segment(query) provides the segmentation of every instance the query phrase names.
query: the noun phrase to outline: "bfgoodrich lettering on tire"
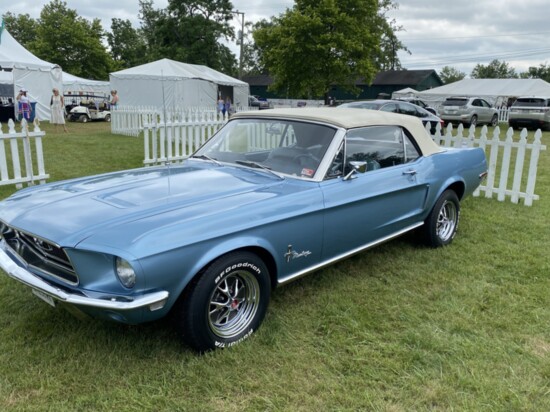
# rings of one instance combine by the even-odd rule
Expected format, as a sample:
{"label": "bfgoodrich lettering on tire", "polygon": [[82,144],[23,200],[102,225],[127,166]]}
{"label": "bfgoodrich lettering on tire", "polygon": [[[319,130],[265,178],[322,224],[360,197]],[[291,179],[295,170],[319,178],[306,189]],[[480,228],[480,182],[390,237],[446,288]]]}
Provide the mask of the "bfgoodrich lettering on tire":
{"label": "bfgoodrich lettering on tire", "polygon": [[447,190],[440,195],[432,210],[428,216],[422,229],[426,244],[432,247],[437,247],[444,246],[452,242],[456,234],[458,226],[460,214],[460,204],[456,193],[452,190]]}
{"label": "bfgoodrich lettering on tire", "polygon": [[233,346],[247,338],[259,327],[265,315],[269,301],[271,289],[269,274],[265,265],[255,254],[243,251],[228,254],[219,258],[208,266],[193,282],[181,298],[176,308],[179,329],[186,343],[200,351]]}

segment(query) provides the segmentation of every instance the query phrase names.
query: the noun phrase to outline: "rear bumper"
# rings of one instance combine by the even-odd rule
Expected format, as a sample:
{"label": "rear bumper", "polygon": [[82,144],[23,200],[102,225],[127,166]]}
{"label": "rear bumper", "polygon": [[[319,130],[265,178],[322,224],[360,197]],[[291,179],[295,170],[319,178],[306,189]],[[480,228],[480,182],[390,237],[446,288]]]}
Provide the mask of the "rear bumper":
{"label": "rear bumper", "polygon": [[7,275],[32,289],[48,296],[55,301],[77,306],[115,311],[129,311],[143,308],[147,308],[151,311],[155,311],[163,308],[169,296],[168,291],[159,291],[137,296],[122,296],[118,295],[106,296],[99,298],[89,297],[81,294],[71,293],[63,290],[49,283],[20,266],[11,258],[3,240],[0,244],[0,268],[5,271]]}

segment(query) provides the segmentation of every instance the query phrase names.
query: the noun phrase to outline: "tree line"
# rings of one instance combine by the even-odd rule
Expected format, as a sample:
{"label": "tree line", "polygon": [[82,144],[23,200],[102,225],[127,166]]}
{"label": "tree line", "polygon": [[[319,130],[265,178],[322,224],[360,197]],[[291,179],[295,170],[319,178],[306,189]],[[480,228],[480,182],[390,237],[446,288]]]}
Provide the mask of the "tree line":
{"label": "tree line", "polygon": [[[253,24],[247,23],[242,31],[235,33],[232,22],[235,17],[234,5],[228,0],[168,0],[167,8],[155,8],[152,0],[139,0],[139,27],[135,28],[129,20],[112,18],[110,31],[103,28],[99,19],[88,20],[80,16],[62,0],[52,0],[41,9],[40,17],[33,19],[27,14],[16,15],[8,12],[3,15],[5,27],[20,43],[39,58],[59,65],[68,73],[89,79],[106,80],[111,72],[166,58],[193,64],[204,65],[234,77],[240,72],[246,75],[268,74],[275,80],[270,88],[286,95],[302,98],[328,96],[328,92],[335,84],[345,90],[359,92],[355,85],[359,79],[364,83],[370,83],[379,71],[403,68],[397,56],[399,51],[409,52],[405,45],[398,40],[397,33],[402,30],[387,14],[398,5],[391,0],[296,0],[293,7],[280,14]],[[540,78],[550,81],[550,68],[544,64],[519,75],[505,62],[495,60],[486,66],[478,64],[470,74],[471,78]],[[445,84],[464,78],[466,74],[446,65],[438,74]],[[241,44],[242,56],[239,60],[226,44],[235,41]]]}
{"label": "tree line", "polygon": [[[470,74],[470,78],[475,79],[509,79],[513,78],[524,79],[541,79],[550,82],[550,67],[545,62],[536,67],[529,67],[527,72],[518,73],[507,62],[496,59],[486,65],[480,64],[476,65]],[[447,84],[464,79],[467,75],[454,67],[446,66],[438,73],[444,84]]]}

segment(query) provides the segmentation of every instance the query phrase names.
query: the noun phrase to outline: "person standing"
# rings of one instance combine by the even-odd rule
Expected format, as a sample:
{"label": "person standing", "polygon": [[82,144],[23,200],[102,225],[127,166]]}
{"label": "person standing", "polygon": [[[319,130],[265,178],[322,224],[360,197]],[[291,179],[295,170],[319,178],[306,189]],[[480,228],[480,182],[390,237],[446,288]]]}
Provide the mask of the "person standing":
{"label": "person standing", "polygon": [[59,90],[55,87],[52,91],[53,93],[50,104],[51,106],[51,124],[55,124],[55,130],[57,133],[57,126],[62,125],[65,133],[69,132],[66,127],[65,120],[65,109],[64,100],[63,96],[59,94]]}
{"label": "person standing", "polygon": [[111,93],[111,99],[109,103],[110,104],[110,108],[111,110],[117,107],[119,99],[117,92],[117,90],[112,90]]}
{"label": "person standing", "polygon": [[225,107],[223,97],[222,99],[221,95],[217,102],[217,110],[218,116],[220,113],[225,114]]}
{"label": "person standing", "polygon": [[30,122],[32,111],[32,106],[29,98],[27,95],[27,89],[22,88],[16,98],[18,102],[18,117],[21,121],[23,118]]}
{"label": "person standing", "polygon": [[231,114],[231,101],[230,97],[226,97],[226,99],[224,107],[225,108],[224,115],[226,112],[229,117]]}

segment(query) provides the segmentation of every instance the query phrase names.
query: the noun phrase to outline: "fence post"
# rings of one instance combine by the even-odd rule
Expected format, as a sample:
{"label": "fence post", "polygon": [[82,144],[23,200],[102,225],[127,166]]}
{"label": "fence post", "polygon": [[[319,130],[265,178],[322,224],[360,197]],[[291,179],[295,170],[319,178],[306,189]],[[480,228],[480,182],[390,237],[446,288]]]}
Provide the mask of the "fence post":
{"label": "fence post", "polygon": [[528,172],[528,176],[526,188],[525,205],[527,206],[531,206],[534,198],[535,198],[534,192],[537,172],[538,162],[540,151],[547,148],[541,144],[542,131],[538,129],[535,134],[534,138],[534,142],[532,146],[531,156],[529,168]]}

